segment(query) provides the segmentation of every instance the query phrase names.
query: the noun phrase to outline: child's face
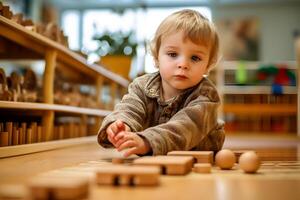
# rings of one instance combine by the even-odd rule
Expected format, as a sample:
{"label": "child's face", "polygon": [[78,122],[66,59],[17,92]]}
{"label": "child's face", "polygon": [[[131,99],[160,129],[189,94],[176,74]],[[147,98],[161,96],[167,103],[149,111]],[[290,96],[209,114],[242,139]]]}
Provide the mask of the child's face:
{"label": "child's face", "polygon": [[194,86],[200,82],[207,70],[209,58],[209,47],[199,44],[194,44],[191,40],[183,38],[183,32],[180,31],[163,38],[162,39],[160,48],[158,54],[158,59],[156,64],[159,66],[159,70],[162,78],[162,82],[164,91],[169,90],[173,93],[178,93],[183,90]]}

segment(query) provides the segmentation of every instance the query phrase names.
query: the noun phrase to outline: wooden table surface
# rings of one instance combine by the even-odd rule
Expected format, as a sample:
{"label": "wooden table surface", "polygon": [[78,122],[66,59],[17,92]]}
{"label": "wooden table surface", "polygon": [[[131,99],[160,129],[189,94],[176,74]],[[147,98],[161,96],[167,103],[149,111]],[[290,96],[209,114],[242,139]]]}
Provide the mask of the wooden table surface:
{"label": "wooden table surface", "polygon": [[[300,164],[296,150],[294,151],[285,149],[281,152],[288,152],[288,159],[281,160],[276,153],[275,160],[267,159],[263,162],[261,167],[257,174],[244,174],[236,165],[233,170],[221,170],[214,166],[211,174],[197,174],[192,172],[184,176],[172,176],[162,175],[160,178],[160,186],[151,187],[113,186],[99,186],[94,183],[94,175],[92,167],[110,164],[110,158],[119,156],[118,152],[111,149],[105,150],[98,146],[96,142],[83,145],[75,146],[67,148],[30,154],[26,155],[0,159],[0,193],[6,195],[12,190],[12,196],[16,197],[25,195],[27,191],[26,185],[29,180],[37,175],[44,174],[56,175],[70,177],[76,175],[89,177],[91,181],[90,195],[88,199],[115,199],[119,200],[126,199],[135,200],[144,199],[170,199],[174,200],[183,199],[209,199],[232,200],[239,199],[259,200],[296,199],[300,200]],[[266,154],[267,150],[258,151]],[[291,153],[296,155],[291,157]]]}

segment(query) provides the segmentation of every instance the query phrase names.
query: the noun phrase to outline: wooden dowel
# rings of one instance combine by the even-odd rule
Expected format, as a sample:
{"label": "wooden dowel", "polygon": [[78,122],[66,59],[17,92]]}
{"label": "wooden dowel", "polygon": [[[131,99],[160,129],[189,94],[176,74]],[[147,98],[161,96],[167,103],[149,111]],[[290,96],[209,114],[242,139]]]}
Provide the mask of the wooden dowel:
{"label": "wooden dowel", "polygon": [[23,128],[20,128],[18,129],[19,133],[19,142],[20,146],[22,144],[24,144],[25,135],[25,131],[24,133]]}
{"label": "wooden dowel", "polygon": [[18,145],[19,143],[19,130],[18,132],[17,127],[14,127],[13,132],[12,138],[13,138],[12,144],[14,145]]}
{"label": "wooden dowel", "polygon": [[42,142],[43,141],[42,138],[42,127],[41,126],[37,126],[37,142]]}
{"label": "wooden dowel", "polygon": [[8,146],[8,132],[0,132],[0,145],[1,147],[6,146]]}
{"label": "wooden dowel", "polygon": [[22,144],[26,144],[27,129],[27,124],[24,122],[21,123],[22,131],[22,136],[23,134],[22,139]]}
{"label": "wooden dowel", "polygon": [[26,132],[26,144],[31,144],[32,142],[32,129],[30,128],[28,128]]}
{"label": "wooden dowel", "polygon": [[16,127],[16,129],[14,129],[13,136],[13,145],[18,145],[19,143],[19,131]]}
{"label": "wooden dowel", "polygon": [[12,136],[13,126],[13,122],[6,122],[6,132],[8,132],[8,144],[9,146],[12,145]]}

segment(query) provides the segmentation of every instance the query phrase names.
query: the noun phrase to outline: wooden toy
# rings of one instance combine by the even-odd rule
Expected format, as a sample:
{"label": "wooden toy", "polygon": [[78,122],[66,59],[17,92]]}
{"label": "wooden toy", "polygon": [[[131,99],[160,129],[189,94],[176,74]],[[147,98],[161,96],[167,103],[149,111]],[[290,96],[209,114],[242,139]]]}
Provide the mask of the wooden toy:
{"label": "wooden toy", "polygon": [[260,165],[260,160],[257,154],[253,151],[249,151],[242,154],[239,159],[239,165],[242,170],[246,173],[254,173],[259,169]]}
{"label": "wooden toy", "polygon": [[199,173],[211,173],[211,167],[212,167],[210,163],[195,163],[193,169],[194,172]]}
{"label": "wooden toy", "polygon": [[221,150],[216,154],[215,161],[217,165],[218,166],[222,169],[230,169],[235,165],[233,164],[237,161],[236,160],[234,153],[231,150],[227,149],[222,149],[224,150]]}
{"label": "wooden toy", "polygon": [[156,166],[136,166],[116,165],[104,165],[106,166],[102,166],[96,170],[96,181],[98,184],[111,185],[136,185],[134,186],[142,185],[149,186],[158,185],[159,182],[160,168]]}
{"label": "wooden toy", "polygon": [[236,162],[238,162],[241,155],[246,152],[251,151],[249,150],[233,150],[233,154],[234,153],[236,158]]}
{"label": "wooden toy", "polygon": [[171,151],[170,153],[169,151],[167,155],[176,156],[190,156],[194,157],[195,161],[195,162],[200,163],[209,163],[213,164],[213,151]]}
{"label": "wooden toy", "polygon": [[29,184],[29,191],[31,198],[29,199],[44,200],[51,199],[60,200],[83,199],[84,199],[88,197],[89,189],[89,183],[87,178],[79,177],[56,177],[40,176],[32,179]]}
{"label": "wooden toy", "polygon": [[175,175],[182,175],[186,174],[191,171],[191,170],[193,163],[193,159],[195,159],[191,156],[147,156],[145,157],[139,158],[134,160],[133,163],[135,165],[140,165],[157,166],[161,167],[161,172],[162,174]]}
{"label": "wooden toy", "polygon": [[1,147],[6,146],[8,146],[9,145],[8,140],[9,137],[7,136],[9,135],[8,132],[0,132],[0,145]]}
{"label": "wooden toy", "polygon": [[12,21],[13,21],[19,24],[22,24],[23,18],[23,14],[21,13],[16,13],[18,14],[14,14],[12,17]]}
{"label": "wooden toy", "polygon": [[124,163],[124,159],[120,158],[112,158],[112,163],[115,164],[123,164]]}

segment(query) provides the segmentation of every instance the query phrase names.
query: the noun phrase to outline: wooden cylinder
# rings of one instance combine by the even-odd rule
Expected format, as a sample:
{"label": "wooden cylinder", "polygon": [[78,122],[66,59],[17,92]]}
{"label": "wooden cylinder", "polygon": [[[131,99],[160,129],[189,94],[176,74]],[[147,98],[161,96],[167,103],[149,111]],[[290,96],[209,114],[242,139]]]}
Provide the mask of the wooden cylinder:
{"label": "wooden cylinder", "polygon": [[8,132],[8,144],[9,146],[12,145],[12,138],[13,126],[13,122],[6,122],[6,132]]}
{"label": "wooden cylinder", "polygon": [[25,135],[22,128],[20,128],[18,129],[19,133],[19,142],[20,146],[22,144],[24,144],[23,141],[25,137]]}
{"label": "wooden cylinder", "polygon": [[13,127],[12,140],[12,145],[18,145],[19,143],[19,132],[17,128],[18,127]]}
{"label": "wooden cylinder", "polygon": [[8,146],[9,145],[8,140],[8,132],[0,132],[0,145],[1,147],[6,146]]}
{"label": "wooden cylinder", "polygon": [[32,129],[30,128],[28,128],[26,132],[26,144],[31,144],[32,142]]}
{"label": "wooden cylinder", "polygon": [[42,127],[41,126],[37,126],[37,142],[42,142]]}

